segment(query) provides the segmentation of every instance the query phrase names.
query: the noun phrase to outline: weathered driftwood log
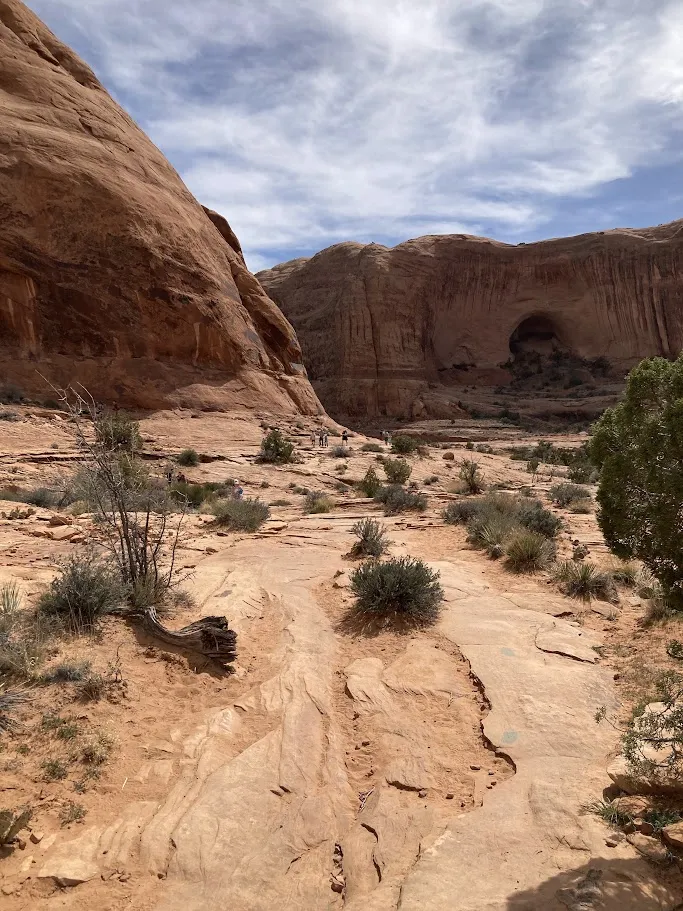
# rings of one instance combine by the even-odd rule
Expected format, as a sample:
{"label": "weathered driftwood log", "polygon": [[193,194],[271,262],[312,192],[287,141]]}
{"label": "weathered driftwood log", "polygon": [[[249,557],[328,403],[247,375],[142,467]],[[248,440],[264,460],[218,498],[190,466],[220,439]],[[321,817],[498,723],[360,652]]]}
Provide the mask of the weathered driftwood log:
{"label": "weathered driftwood log", "polygon": [[148,632],[170,645],[197,652],[222,664],[230,663],[236,659],[236,632],[228,628],[228,620],[223,616],[209,616],[194,622],[176,631],[169,630],[160,623],[154,606],[146,609],[143,618],[143,625]]}

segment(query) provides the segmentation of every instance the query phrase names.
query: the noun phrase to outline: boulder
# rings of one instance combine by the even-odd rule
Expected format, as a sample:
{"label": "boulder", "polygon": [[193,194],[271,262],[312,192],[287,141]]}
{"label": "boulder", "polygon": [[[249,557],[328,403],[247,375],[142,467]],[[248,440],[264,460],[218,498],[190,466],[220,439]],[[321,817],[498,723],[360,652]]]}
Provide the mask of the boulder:
{"label": "boulder", "polygon": [[683,849],[683,821],[667,826],[662,829],[662,836],[665,842],[671,846],[678,849]]}
{"label": "boulder", "polygon": [[92,71],[19,0],[0,0],[0,186],[2,202],[2,231],[0,237],[0,374],[30,392],[47,393],[41,374],[60,386],[82,382],[98,400],[142,407],[264,407],[273,412],[320,412],[320,407],[307,379],[300,348],[291,325],[245,266],[239,244],[225,219],[201,208],[163,155],[106,91]]}

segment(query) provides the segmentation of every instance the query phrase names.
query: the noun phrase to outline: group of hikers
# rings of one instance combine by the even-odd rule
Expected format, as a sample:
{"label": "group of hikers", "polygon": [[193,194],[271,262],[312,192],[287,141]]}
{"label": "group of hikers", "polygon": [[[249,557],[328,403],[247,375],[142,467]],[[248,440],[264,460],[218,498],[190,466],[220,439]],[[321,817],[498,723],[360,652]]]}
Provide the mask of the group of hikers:
{"label": "group of hikers", "polygon": [[[314,448],[317,440],[318,447],[325,448],[329,446],[329,432],[325,427],[321,427],[318,431],[314,430],[310,432],[311,444]],[[341,437],[343,446],[348,443],[349,436],[347,430],[343,430]]]}

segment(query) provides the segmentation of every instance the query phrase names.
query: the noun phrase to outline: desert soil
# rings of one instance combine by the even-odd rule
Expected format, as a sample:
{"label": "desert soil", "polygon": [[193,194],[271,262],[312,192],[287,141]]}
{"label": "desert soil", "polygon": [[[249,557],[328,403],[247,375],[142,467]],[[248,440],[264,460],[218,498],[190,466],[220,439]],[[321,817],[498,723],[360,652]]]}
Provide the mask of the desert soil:
{"label": "desert soil", "polygon": [[[81,703],[70,683],[33,686],[16,728],[1,737],[2,807],[33,806],[30,834],[0,857],[2,904],[9,911],[132,907],[138,911],[223,911],[359,909],[366,911],[592,911],[673,911],[683,899],[680,867],[652,865],[585,807],[611,786],[605,769],[618,748],[618,735],[610,723],[593,720],[600,705],[622,719],[656,671],[676,666],[664,649],[676,625],[643,626],[645,604],[626,591],[616,606],[567,599],[546,575],[517,577],[466,544],[464,530],[440,519],[466,451],[462,442],[451,442],[452,462],[436,444],[423,457],[411,457],[412,479],[428,494],[428,511],[385,519],[394,554],[421,557],[440,572],[446,598],[439,622],[425,631],[363,635],[348,622],[351,527],[360,517],[380,515],[377,506],[338,483],[361,478],[376,456],[359,450],[367,438],[352,434],[348,459],[310,446],[307,420],[279,422],[297,440],[301,463],[280,467],[255,463],[263,428],[252,415],[165,412],[141,420],[146,459],[159,473],[180,448],[195,447],[204,461],[184,473],[192,480],[240,479],[246,494],[273,503],[270,520],[255,535],[218,532],[207,515],[193,514],[185,520],[177,572],[195,604],[178,608],[168,623],[179,627],[205,614],[224,614],[238,633],[238,658],[230,675],[185,653],[171,651],[122,619],[108,618],[96,635],[58,641],[49,663],[86,659],[100,672],[115,666],[122,679],[106,700]],[[16,581],[28,606],[52,579],[59,561],[87,544],[95,533],[91,517],[38,509],[25,518],[9,517],[17,503],[0,503],[0,583]],[[25,406],[19,422],[2,424],[0,487],[50,485],[74,472],[79,457],[64,414]],[[519,488],[530,483],[523,462],[511,461],[504,447],[528,438],[481,423],[476,436],[495,451],[475,454],[489,483]],[[594,516],[565,513],[559,553],[568,558],[576,541],[586,544],[595,563],[610,563]],[[80,759],[83,745],[103,736],[115,746],[96,779]],[[336,507],[328,514],[305,515],[298,487],[331,492]],[[74,723],[74,738],[65,741],[43,723],[52,712]],[[66,778],[48,782],[43,764],[52,758],[64,763]],[[60,822],[72,802],[85,811],[81,821]],[[542,499],[552,481],[545,466],[535,484]],[[444,439],[468,431],[444,423]],[[579,444],[585,436],[555,438],[564,445]]]}

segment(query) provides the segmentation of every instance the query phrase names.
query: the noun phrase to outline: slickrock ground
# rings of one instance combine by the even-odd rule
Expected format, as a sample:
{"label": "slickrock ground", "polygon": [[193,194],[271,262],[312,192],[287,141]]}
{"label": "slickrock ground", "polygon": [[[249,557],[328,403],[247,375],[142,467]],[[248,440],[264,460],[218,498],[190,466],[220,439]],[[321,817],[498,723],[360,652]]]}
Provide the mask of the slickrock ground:
{"label": "slickrock ground", "polygon": [[[341,460],[308,446],[308,423],[278,422],[298,439],[303,463],[281,467],[254,464],[262,428],[241,414],[201,416],[163,411],[141,422],[146,455],[161,470],[167,457],[191,445],[208,461],[184,472],[192,479],[239,477],[248,495],[285,501],[256,535],[217,532],[205,515],[191,515],[183,535],[179,566],[197,606],[179,608],[170,623],[178,626],[204,614],[225,614],[238,632],[238,659],[229,677],[184,655],[163,650],[137,628],[109,618],[98,637],[59,642],[56,659],[87,657],[99,670],[116,661],[126,682],[113,701],[79,704],[69,683],[35,687],[21,717],[24,726],[1,739],[2,805],[34,804],[33,838],[0,858],[0,886],[6,911],[135,907],[136,911],[320,911],[345,908],[374,911],[673,911],[683,899],[680,867],[653,867],[625,839],[608,847],[611,830],[583,806],[602,797],[617,736],[609,723],[595,724],[596,708],[628,705],[646,668],[667,666],[663,643],[675,633],[657,626],[643,631],[641,602],[625,595],[617,608],[568,600],[544,577],[514,576],[466,545],[464,529],[444,525],[439,515],[466,449],[455,443],[455,461],[444,461],[439,447],[410,461],[419,486],[429,477],[427,513],[387,519],[394,554],[419,556],[439,570],[447,597],[440,620],[431,630],[363,636],[348,624],[351,526],[361,516],[378,514],[373,502],[333,490],[340,477],[360,478],[376,457],[359,449],[365,438],[352,436],[350,458]],[[0,582],[16,579],[30,602],[53,575],[55,562],[93,534],[91,518],[63,516],[68,526],[51,525],[52,511],[38,509],[28,519],[0,518]],[[21,422],[5,424],[0,484],[35,485],[72,470],[77,456],[61,414],[24,407]],[[85,768],[70,756],[75,746],[41,729],[41,717],[48,709],[75,717],[83,739],[106,731],[117,744],[100,777],[75,793]],[[476,453],[489,483],[528,484],[524,463],[510,461],[495,426],[488,437],[499,454]],[[607,559],[593,515],[566,514],[560,547],[565,556],[578,538],[599,563]],[[304,515],[294,486],[334,491],[336,509],[324,515]],[[45,782],[41,764],[47,758],[64,758],[69,772],[63,781]],[[72,800],[87,810],[84,820],[60,828],[59,811]],[[541,492],[550,486],[546,471],[536,484]],[[18,504],[0,503],[4,514]],[[444,437],[459,430],[443,425]]]}
{"label": "slickrock ground", "polygon": [[223,408],[268,408],[275,411],[318,413],[320,406],[308,382],[295,332],[245,265],[239,244],[225,219],[201,207],[163,155],[108,94],[93,72],[19,0],[0,0],[0,190],[2,225],[0,240],[0,377],[30,391],[45,394],[44,376],[61,387],[80,381],[101,400],[151,409],[168,406]]}
{"label": "slickrock ground", "polygon": [[327,411],[334,416],[452,417],[464,386],[506,384],[510,375],[501,368],[517,349],[548,350],[551,342],[583,359],[606,357],[618,372],[649,355],[676,356],[683,346],[683,325],[680,314],[680,279],[683,268],[683,221],[651,228],[614,230],[514,246],[484,238],[464,235],[425,236],[388,248],[378,244],[343,243],[259,273],[259,280],[295,327],[312,382]]}

